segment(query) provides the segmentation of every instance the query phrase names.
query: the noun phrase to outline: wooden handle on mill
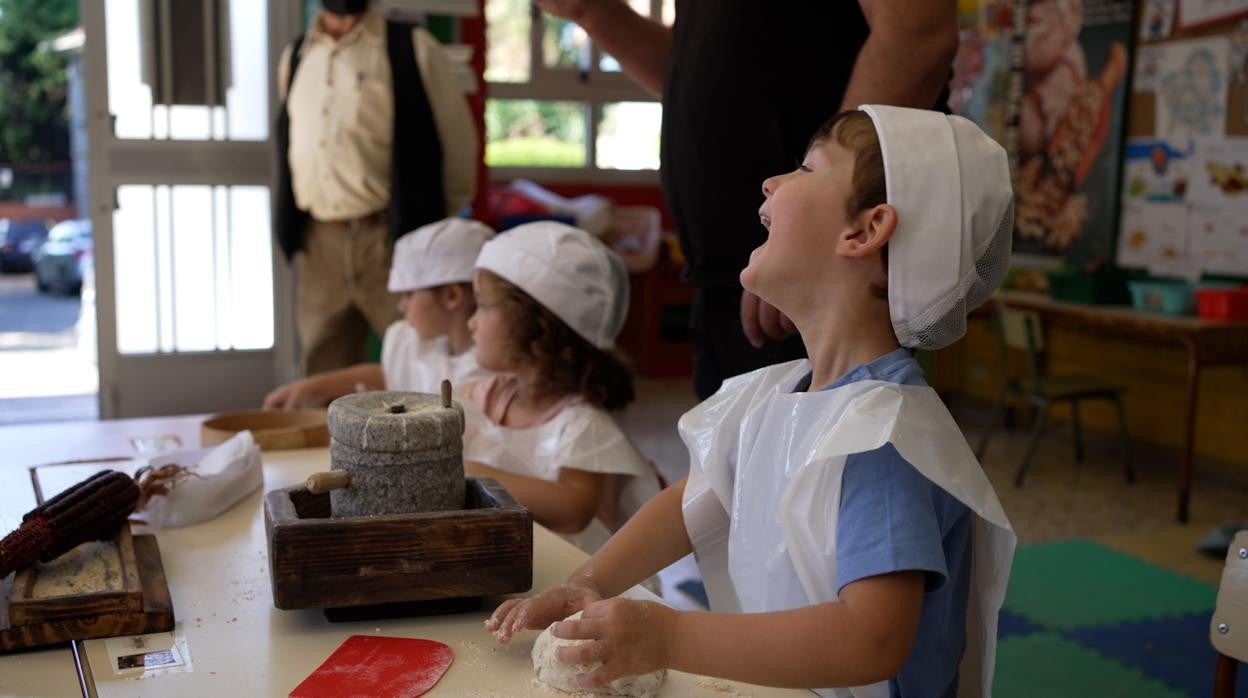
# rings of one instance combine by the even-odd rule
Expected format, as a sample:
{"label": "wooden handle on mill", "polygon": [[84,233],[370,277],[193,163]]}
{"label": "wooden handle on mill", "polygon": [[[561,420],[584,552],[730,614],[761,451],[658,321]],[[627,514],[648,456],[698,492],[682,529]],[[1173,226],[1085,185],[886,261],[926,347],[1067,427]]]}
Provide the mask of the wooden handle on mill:
{"label": "wooden handle on mill", "polygon": [[349,472],[342,470],[329,471],[316,473],[307,478],[306,485],[307,491],[313,494],[323,494],[333,490],[345,488],[350,485],[351,478]]}
{"label": "wooden handle on mill", "polygon": [[443,408],[450,408],[452,404],[451,396],[452,394],[452,385],[450,381],[445,378],[441,383],[441,403]]}

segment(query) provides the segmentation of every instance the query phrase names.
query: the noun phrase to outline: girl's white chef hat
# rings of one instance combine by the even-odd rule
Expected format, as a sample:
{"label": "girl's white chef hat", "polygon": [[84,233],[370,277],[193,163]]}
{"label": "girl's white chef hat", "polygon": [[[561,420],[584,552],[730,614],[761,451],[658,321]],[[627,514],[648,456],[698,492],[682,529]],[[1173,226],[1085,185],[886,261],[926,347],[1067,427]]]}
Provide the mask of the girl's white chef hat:
{"label": "girl's white chef hat", "polygon": [[476,268],[489,270],[522,290],[549,310],[583,338],[599,349],[612,350],[626,318],[629,302],[629,280],[623,261],[603,243],[583,230],[555,221],[539,221],[518,226],[499,235],[484,245],[476,262]]}

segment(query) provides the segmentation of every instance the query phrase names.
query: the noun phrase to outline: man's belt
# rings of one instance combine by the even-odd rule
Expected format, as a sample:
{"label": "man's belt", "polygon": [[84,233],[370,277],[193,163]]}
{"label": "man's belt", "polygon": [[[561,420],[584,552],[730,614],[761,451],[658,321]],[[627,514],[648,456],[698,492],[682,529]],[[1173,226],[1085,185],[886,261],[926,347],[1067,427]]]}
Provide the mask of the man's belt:
{"label": "man's belt", "polygon": [[376,211],[358,217],[329,221],[316,220],[321,224],[340,228],[352,231],[358,231],[384,222],[384,211]]}

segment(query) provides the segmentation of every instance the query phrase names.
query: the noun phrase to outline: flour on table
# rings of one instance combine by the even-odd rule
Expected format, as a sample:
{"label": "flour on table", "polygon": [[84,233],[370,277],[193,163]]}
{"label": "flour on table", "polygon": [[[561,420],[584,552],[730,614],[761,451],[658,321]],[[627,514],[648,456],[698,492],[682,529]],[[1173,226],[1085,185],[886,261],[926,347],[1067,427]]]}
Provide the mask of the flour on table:
{"label": "flour on table", "polygon": [[[653,698],[657,695],[666,675],[666,669],[644,675],[619,678],[606,686],[590,689],[579,686],[576,681],[577,675],[593,672],[601,663],[583,664],[571,664],[559,661],[556,657],[556,650],[560,647],[585,644],[588,640],[565,640],[554,637],[551,631],[553,624],[539,635],[533,647],[532,654],[534,669],[539,681],[550,687],[570,693],[585,695],[622,696],[633,698]],[[582,616],[579,612],[564,620],[577,620]]]}

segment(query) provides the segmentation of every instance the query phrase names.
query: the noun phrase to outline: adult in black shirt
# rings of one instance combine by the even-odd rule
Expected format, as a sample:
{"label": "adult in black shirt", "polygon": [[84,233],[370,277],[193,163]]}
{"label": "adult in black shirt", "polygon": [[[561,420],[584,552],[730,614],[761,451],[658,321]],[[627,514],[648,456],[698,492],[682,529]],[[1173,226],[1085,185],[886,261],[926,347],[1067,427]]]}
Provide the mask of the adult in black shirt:
{"label": "adult in black shirt", "polygon": [[622,0],[535,0],[542,9],[578,23],[602,49],[615,57],[629,76],[652,93],[663,95],[662,184],[687,261],[685,278],[696,287],[691,322],[697,395],[704,399],[716,391],[723,379],[764,366],[803,356],[803,348],[786,317],[741,288],[738,275],[767,234],[757,219],[763,179],[793,169],[803,156],[811,134],[837,111],[870,103],[933,108],[942,98],[958,43],[955,0],[863,0],[851,1],[781,0],[764,4],[750,0],[678,0],[675,25],[670,29],[637,14]]}

